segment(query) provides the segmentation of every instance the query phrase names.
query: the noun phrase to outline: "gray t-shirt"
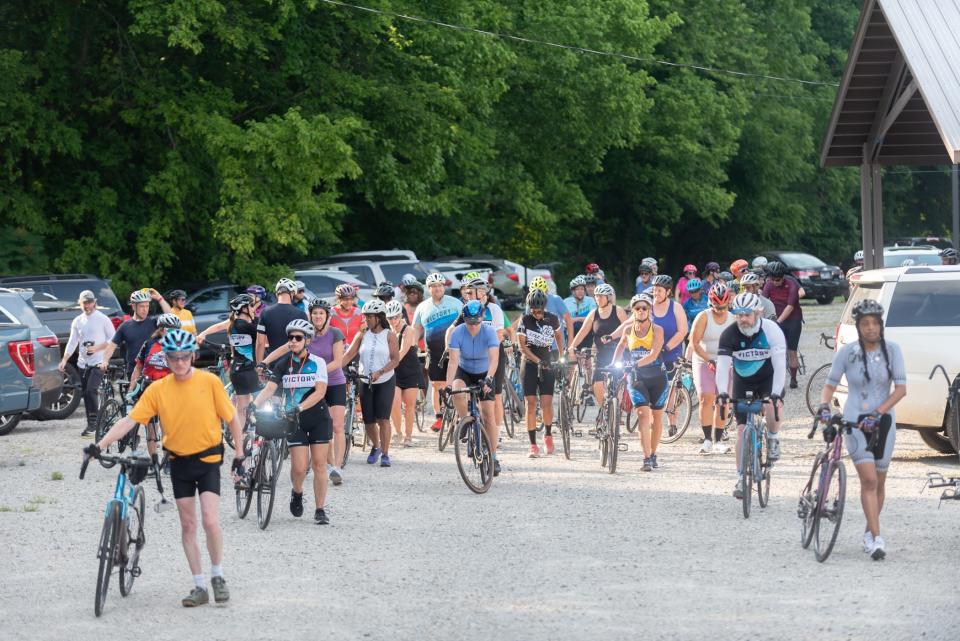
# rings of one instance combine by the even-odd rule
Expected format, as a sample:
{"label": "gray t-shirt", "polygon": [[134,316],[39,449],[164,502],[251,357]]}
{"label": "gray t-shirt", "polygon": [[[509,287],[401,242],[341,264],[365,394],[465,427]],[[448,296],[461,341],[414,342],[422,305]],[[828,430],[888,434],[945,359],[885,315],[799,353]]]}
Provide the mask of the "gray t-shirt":
{"label": "gray t-shirt", "polygon": [[[904,360],[900,347],[895,343],[886,341],[891,377],[881,348],[867,353],[867,367],[870,378],[869,382],[865,379],[863,354],[859,343],[850,343],[845,345],[835,354],[827,383],[834,386],[839,384],[843,375],[847,378],[848,394],[843,410],[844,420],[855,422],[860,415],[872,412],[890,396],[894,385],[906,385],[906,374]],[[890,414],[895,424],[895,413],[891,409]]]}

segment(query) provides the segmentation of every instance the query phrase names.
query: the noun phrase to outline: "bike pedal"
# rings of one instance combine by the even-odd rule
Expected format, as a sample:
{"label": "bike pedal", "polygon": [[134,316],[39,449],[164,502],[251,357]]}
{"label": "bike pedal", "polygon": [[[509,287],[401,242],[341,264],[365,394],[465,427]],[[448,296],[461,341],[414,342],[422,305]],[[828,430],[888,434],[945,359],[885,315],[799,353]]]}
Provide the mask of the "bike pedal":
{"label": "bike pedal", "polygon": [[130,573],[132,577],[136,578],[140,576],[142,571],[141,572],[141,567],[137,566],[130,570]]}
{"label": "bike pedal", "polygon": [[593,429],[589,429],[591,430],[588,430],[588,435],[595,438],[599,435],[598,434],[597,430]]}
{"label": "bike pedal", "polygon": [[574,436],[578,438],[582,438],[583,437],[583,433],[582,430],[575,430],[573,433]]}
{"label": "bike pedal", "polygon": [[628,443],[622,442],[621,441],[618,445],[618,451],[620,452],[624,452],[628,451]]}

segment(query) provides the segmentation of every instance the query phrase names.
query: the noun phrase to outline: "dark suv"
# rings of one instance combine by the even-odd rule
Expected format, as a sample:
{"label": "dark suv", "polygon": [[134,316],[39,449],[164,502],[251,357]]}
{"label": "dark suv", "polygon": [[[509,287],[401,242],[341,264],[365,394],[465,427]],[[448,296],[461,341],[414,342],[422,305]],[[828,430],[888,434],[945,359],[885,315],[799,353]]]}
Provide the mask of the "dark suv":
{"label": "dark suv", "polygon": [[819,304],[830,304],[836,296],[845,296],[848,291],[848,284],[842,271],[838,266],[828,265],[818,258],[806,253],[795,251],[769,251],[762,254],[770,261],[778,261],[784,264],[790,273],[798,279],[805,292],[805,298],[815,298]]}
{"label": "dark suv", "polygon": [[[226,282],[216,282],[187,296],[186,308],[193,313],[198,334],[212,325],[228,319],[230,315],[229,301],[235,296],[246,291],[248,287]],[[223,345],[227,342],[226,332],[212,334],[208,337],[210,341]],[[209,358],[214,352],[208,348],[201,347],[200,357],[204,359]],[[264,300],[266,305],[270,305],[276,302],[274,294],[268,291]]]}

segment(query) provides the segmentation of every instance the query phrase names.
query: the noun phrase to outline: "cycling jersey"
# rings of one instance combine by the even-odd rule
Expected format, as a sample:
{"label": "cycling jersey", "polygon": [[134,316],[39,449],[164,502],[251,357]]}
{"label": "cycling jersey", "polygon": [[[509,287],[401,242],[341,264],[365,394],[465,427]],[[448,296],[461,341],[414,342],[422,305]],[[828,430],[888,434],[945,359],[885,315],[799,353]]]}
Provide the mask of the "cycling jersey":
{"label": "cycling jersey", "polygon": [[193,334],[197,334],[196,324],[191,311],[185,308],[177,310],[172,308],[171,313],[177,316],[181,322],[181,328]]}
{"label": "cycling jersey", "polygon": [[570,296],[564,300],[565,307],[573,320],[575,325],[578,323],[582,324],[583,320],[587,317],[592,310],[597,309],[597,304],[594,299],[585,296],[578,302],[574,296]]}
{"label": "cycling jersey", "polygon": [[475,375],[486,375],[490,365],[488,349],[499,347],[499,341],[496,332],[492,327],[480,324],[480,331],[474,336],[470,334],[468,326],[464,324],[456,327],[450,335],[449,349],[456,349],[460,351],[460,362],[459,367],[467,373]]}
{"label": "cycling jersey", "polygon": [[[505,316],[500,306],[492,302],[488,302],[484,307],[484,311],[482,319],[483,324],[497,330],[501,330],[505,329]],[[465,323],[464,311],[462,309],[454,322],[455,327]]]}
{"label": "cycling jersey", "polygon": [[763,383],[769,388],[769,393],[782,393],[785,379],[786,365],[786,344],[784,334],[776,323],[767,319],[760,319],[760,327],[754,335],[746,336],[740,330],[739,325],[735,323],[725,329],[719,338],[716,379],[717,389],[728,390],[728,379],[732,360],[734,382],[741,381],[751,386]]}
{"label": "cycling jersey", "polygon": [[637,277],[635,281],[635,294],[640,294],[652,285],[652,275],[645,274]]}
{"label": "cycling jersey", "polygon": [[363,325],[363,317],[360,307],[356,306],[351,307],[349,311],[344,312],[340,306],[337,306],[332,309],[332,314],[330,318],[330,325],[340,330],[345,339],[345,351],[351,344]]}
{"label": "cycling jersey", "polygon": [[[344,341],[343,333],[335,327],[329,327],[325,334],[317,334],[310,342],[307,347],[310,353],[319,357],[329,364],[333,357],[333,348],[335,343]],[[341,367],[328,372],[328,386],[343,385],[347,382]]]}
{"label": "cycling jersey", "polygon": [[136,363],[140,365],[142,374],[150,381],[155,381],[166,377],[170,372],[160,338],[150,338],[143,345],[137,357]]}
{"label": "cycling jersey", "polygon": [[[880,348],[868,353],[864,365],[864,353],[858,342],[849,343],[841,347],[835,354],[826,383],[836,387],[841,383],[841,378],[845,377],[848,391],[843,410],[844,420],[856,423],[860,415],[873,412],[891,395],[893,385],[906,385],[906,373],[904,359],[899,345],[893,342],[885,341],[889,366]],[[888,413],[895,416],[892,407]],[[869,381],[865,375],[865,369],[869,376]]]}
{"label": "cycling jersey", "polygon": [[675,301],[667,298],[668,306],[667,312],[662,316],[658,315],[654,309],[652,309],[654,322],[663,328],[664,332],[664,345],[661,355],[665,363],[672,363],[680,357],[683,349],[683,342],[681,342],[671,349],[667,349],[667,343],[678,333],[677,307],[681,306]]}
{"label": "cycling jersey", "polygon": [[545,312],[543,318],[539,320],[529,313],[522,317],[518,330],[521,335],[525,336],[527,348],[541,360],[549,360],[550,351],[555,342],[556,331],[560,328],[560,320],[556,315],[550,312]]}
{"label": "cycling jersey", "polygon": [[800,287],[798,281],[786,276],[780,286],[775,285],[771,278],[765,282],[762,292],[763,296],[771,300],[775,307],[778,317],[789,304],[794,307],[786,320],[802,320],[803,316],[799,298],[799,291]]}
{"label": "cycling jersey", "polygon": [[[316,383],[321,382],[326,383],[328,379],[325,360],[315,355],[308,353],[298,356],[292,353],[279,359],[271,368],[278,386],[278,392],[282,397],[284,410],[291,410],[314,392]],[[301,417],[308,413],[304,412]]]}
{"label": "cycling jersey", "polygon": [[257,328],[259,334],[265,334],[270,352],[287,343],[286,326],[294,319],[308,320],[306,314],[292,304],[284,303],[277,303],[264,310],[260,316]]}
{"label": "cycling jersey", "polygon": [[[643,359],[649,356],[652,350],[654,341],[654,324],[650,323],[648,330],[642,337],[635,334],[635,322],[628,331],[627,338],[627,348],[629,352],[631,360],[634,364],[638,363]],[[664,360],[658,354],[656,359],[652,362],[639,369],[645,369],[652,368],[660,370]]]}
{"label": "cycling jersey", "polygon": [[134,369],[137,357],[144,343],[157,330],[156,316],[149,316],[140,322],[132,318],[123,322],[117,329],[111,340],[116,346],[125,348],[126,373],[129,377]]}
{"label": "cycling jersey", "polygon": [[255,323],[244,319],[238,318],[232,324],[228,330],[228,336],[229,342],[234,351],[234,355],[240,360],[252,363],[255,361],[254,349],[256,340],[257,328]]}
{"label": "cycling jersey", "polygon": [[692,297],[688,296],[687,300],[683,303],[683,308],[687,318],[688,323],[688,327],[692,327],[693,321],[701,311],[708,309],[709,305],[706,295],[701,294],[699,300],[697,300]]}
{"label": "cycling jersey", "polygon": [[426,344],[432,351],[443,350],[446,330],[456,319],[460,312],[463,305],[460,301],[450,296],[444,295],[439,303],[435,303],[432,298],[428,298],[418,305],[414,315],[413,323],[414,327],[423,327]]}
{"label": "cycling jersey", "polygon": [[679,297],[679,301],[681,305],[684,305],[691,297],[687,290],[687,284],[690,280],[685,276],[683,276],[678,279],[676,286],[676,291]]}

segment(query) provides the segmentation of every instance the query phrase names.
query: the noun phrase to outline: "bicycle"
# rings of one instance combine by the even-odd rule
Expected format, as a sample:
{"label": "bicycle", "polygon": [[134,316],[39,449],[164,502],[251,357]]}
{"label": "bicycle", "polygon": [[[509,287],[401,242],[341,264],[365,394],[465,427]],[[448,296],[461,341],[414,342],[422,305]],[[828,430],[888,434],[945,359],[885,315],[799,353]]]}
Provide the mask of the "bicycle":
{"label": "bicycle", "polygon": [[560,428],[563,451],[566,459],[570,460],[572,425],[573,418],[568,389],[567,377],[568,363],[562,355],[553,366],[555,377],[555,387],[558,392],[559,402],[558,424]]}
{"label": "bicycle", "polygon": [[598,411],[596,429],[591,431],[591,435],[597,437],[601,458],[601,466],[607,469],[610,474],[615,474],[619,450],[627,451],[627,443],[620,444],[621,397],[626,391],[626,376],[622,365],[613,365],[600,368],[603,374],[604,394],[604,403]]}
{"label": "bicycle", "polygon": [[[960,446],[960,373],[951,381],[944,366],[937,364],[931,371],[928,380],[932,379],[938,369],[942,372],[948,385],[947,408],[945,419],[946,433],[952,444]],[[928,472],[928,477],[923,489],[928,488],[945,488],[941,495],[938,504],[938,509],[944,500],[960,500],[960,477],[945,477],[941,474],[936,472]]]}
{"label": "bicycle", "polygon": [[[828,362],[817,368],[810,376],[807,382],[805,390],[806,403],[808,408],[812,415],[816,415],[820,402],[822,390],[825,385],[832,363]],[[825,333],[821,333],[818,343],[833,351],[835,348],[835,338]]]}
{"label": "bicycle", "polygon": [[438,433],[438,451],[443,452],[447,445],[452,441],[454,432],[456,427],[456,413],[455,408],[452,403],[447,403],[444,399],[445,397],[441,396],[441,402],[443,409],[440,429]]}
{"label": "bicycle", "polygon": [[[120,469],[115,486],[113,497],[107,502],[104,514],[104,521],[97,552],[99,561],[94,606],[95,617],[102,614],[114,566],[118,567],[120,594],[126,598],[131,592],[134,581],[142,573],[139,561],[141,552],[145,544],[144,524],[145,514],[145,497],[143,489],[140,485],[152,463],[149,457],[138,453],[128,457],[115,456],[101,453],[99,457],[102,465],[107,458],[108,468],[120,463]],[[156,511],[160,512],[172,506],[163,496],[159,478],[157,482],[162,501],[156,505]],[[85,453],[78,478],[83,479],[91,457]]]}
{"label": "bicycle", "polygon": [[[110,364],[102,377],[98,391],[99,408],[95,428],[95,440],[100,441],[113,425],[128,412],[129,408],[126,396],[129,388],[129,383],[123,366]],[[127,449],[136,450],[140,444],[139,428],[135,428],[110,445],[107,451],[107,455],[121,454]],[[108,469],[116,465],[107,458],[101,458],[100,462],[102,466]]]}
{"label": "bicycle", "polygon": [[351,367],[343,370],[347,380],[346,399],[346,404],[344,416],[344,424],[345,446],[343,459],[340,467],[346,466],[352,447],[360,447],[362,451],[365,451],[367,439],[366,430],[362,418],[358,422],[356,415],[358,411],[357,398],[357,381],[368,381],[369,379],[358,374],[356,370]]}
{"label": "bicycle", "polygon": [[571,395],[570,404],[574,409],[577,421],[582,422],[585,416],[587,406],[591,400],[595,403],[592,386],[592,367],[594,352],[593,348],[588,347],[576,350],[576,368],[571,379],[569,389]]}
{"label": "bicycle", "polygon": [[257,410],[252,421],[254,429],[252,433],[246,425],[244,431],[244,454],[249,457],[250,462],[243,476],[244,480],[235,485],[236,505],[239,518],[244,519],[249,511],[254,492],[257,496],[257,515],[259,528],[264,531],[269,525],[275,501],[277,482],[287,450],[287,438],[297,430],[297,419],[296,412],[287,412],[270,404],[265,404],[263,408]]}
{"label": "bicycle", "polygon": [[525,419],[525,406],[523,400],[523,393],[519,373],[519,362],[518,347],[508,339],[503,342],[507,360],[506,364],[504,386],[502,396],[504,408],[504,422],[507,433],[510,438],[514,437],[516,430],[516,425]]}
{"label": "bicycle", "polygon": [[455,427],[454,450],[457,467],[464,482],[472,492],[483,495],[491,487],[494,474],[494,463],[489,440],[484,430],[479,408],[479,398],[482,387],[478,384],[461,389],[451,390],[444,389],[441,394],[447,407],[453,407],[451,396],[457,394],[469,394],[468,415],[462,418]]}
{"label": "bicycle", "polygon": [[[208,371],[218,376],[233,404],[236,406],[236,397],[230,377],[231,362],[230,357],[232,353],[229,346],[220,344],[207,340],[204,345],[214,349],[217,355],[217,360],[216,365],[207,368]],[[233,438],[227,422],[221,420],[221,429],[225,442],[229,447],[233,448]]]}
{"label": "bicycle", "polygon": [[[754,399],[752,392],[747,392],[746,398],[732,400],[738,411],[747,414],[747,419],[740,442],[740,462],[742,478],[742,509],[744,518],[749,518],[751,510],[753,482],[756,482],[758,501],[761,508],[768,506],[771,476],[770,471],[772,464],[768,458],[764,447],[767,439],[766,419],[762,412],[762,405],[773,402],[768,398]],[[773,404],[775,420],[779,421],[779,410],[776,404]],[[721,416],[725,418],[725,406],[721,406]]]}
{"label": "bicycle", "polygon": [[[838,535],[845,505],[846,471],[842,458],[842,434],[859,428],[858,424],[843,420],[842,414],[835,414],[824,428],[826,436],[831,436],[825,431],[829,428],[838,428],[827,441],[824,450],[818,453],[815,459],[807,482],[800,494],[797,513],[801,521],[801,546],[806,550],[812,541],[815,541],[815,555],[818,562],[824,562],[831,553]],[[807,438],[812,439],[820,425],[821,419],[817,416]],[[823,529],[825,523],[831,523],[833,528],[829,535]]]}
{"label": "bicycle", "polygon": [[[678,440],[684,435],[690,424],[693,413],[694,401],[691,391],[693,387],[692,364],[681,356],[675,363],[673,373],[668,385],[668,400],[664,408],[662,420],[667,423],[661,433],[660,443],[672,443]],[[676,424],[670,426],[669,419],[671,414],[677,418]]]}

